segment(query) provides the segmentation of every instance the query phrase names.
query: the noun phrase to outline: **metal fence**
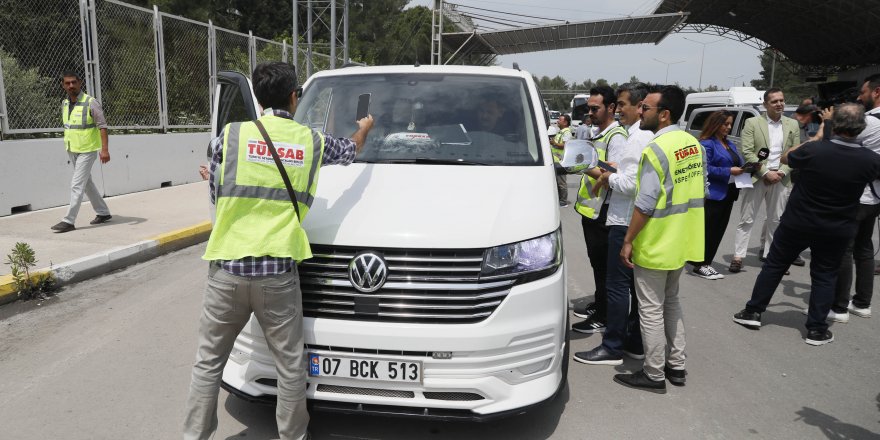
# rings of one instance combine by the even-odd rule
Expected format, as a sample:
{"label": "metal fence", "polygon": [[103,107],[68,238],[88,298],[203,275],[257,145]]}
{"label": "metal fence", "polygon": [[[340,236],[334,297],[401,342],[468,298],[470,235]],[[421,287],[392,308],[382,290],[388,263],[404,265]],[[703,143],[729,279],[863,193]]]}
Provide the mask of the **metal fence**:
{"label": "metal fence", "polygon": [[[234,70],[249,74],[259,62],[293,60],[292,47],[285,42],[277,42],[216,27],[210,22],[204,23],[160,12],[157,7],[147,9],[112,0],[21,0],[0,2],[3,12],[0,16],[0,128],[3,134],[62,132],[59,112],[64,93],[60,86],[60,74],[67,70],[83,75],[85,91],[99,100],[103,105],[109,127],[119,129],[149,129],[208,128],[217,70]],[[330,63],[316,62],[312,72],[320,70]],[[305,80],[304,66],[298,66],[300,80]],[[304,64],[304,56],[301,50],[298,64]],[[70,26],[75,18],[79,26]]]}

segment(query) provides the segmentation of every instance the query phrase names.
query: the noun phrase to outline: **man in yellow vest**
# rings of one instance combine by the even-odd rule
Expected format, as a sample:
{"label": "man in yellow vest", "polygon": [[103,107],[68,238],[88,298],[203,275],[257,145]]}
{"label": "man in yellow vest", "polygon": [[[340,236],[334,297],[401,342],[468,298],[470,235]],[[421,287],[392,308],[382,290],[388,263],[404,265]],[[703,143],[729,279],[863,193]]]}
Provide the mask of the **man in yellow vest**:
{"label": "man in yellow vest", "polygon": [[679,279],[686,261],[701,261],[704,253],[704,217],[703,204],[707,186],[704,151],[695,138],[678,127],[677,122],[684,111],[685,93],[677,86],[664,86],[651,90],[643,102],[641,109],[641,127],[656,133],[653,141],[642,151],[637,176],[637,194],[631,222],[626,234],[620,256],[624,264],[633,268],[645,356],[644,369],[634,373],[614,375],[614,381],[628,387],[658,393],[666,393],[665,379],[678,386],[685,385],[685,335],[679,296]]}
{"label": "man in yellow vest", "polygon": [[63,72],[62,77],[62,85],[68,96],[62,102],[62,120],[64,127],[64,144],[74,171],[71,184],[70,206],[63,220],[50,228],[58,233],[62,233],[75,230],[75,222],[84,194],[87,195],[97,215],[90,223],[94,225],[104,223],[112,218],[108,207],[91,178],[91,170],[96,159],[100,157],[101,164],[109,162],[108,138],[106,122],[100,102],[82,91],[82,82],[78,75],[72,72]]}
{"label": "man in yellow vest", "polygon": [[[253,312],[274,357],[278,374],[276,417],[280,438],[286,440],[307,439],[306,372],[303,360],[303,333],[302,298],[296,263],[312,256],[307,236],[301,225],[315,196],[320,167],[333,164],[348,165],[362,148],[374,121],[370,115],[358,121],[358,129],[349,139],[332,137],[299,124],[293,120],[299,92],[294,66],[274,61],[258,65],[252,76],[255,96],[265,111],[258,121],[228,124],[212,144],[209,183],[212,201],[216,201],[216,219],[203,259],[211,261],[200,324],[198,348],[186,410],[184,439],[210,439],[217,429],[217,403],[223,369],[237,336]],[[274,145],[293,191],[293,202],[270,149]]]}
{"label": "man in yellow vest", "polygon": [[[606,282],[608,263],[608,238],[609,230],[606,225],[608,208],[608,192],[606,188],[601,188],[594,193],[594,185],[602,173],[600,168],[591,168],[582,176],[575,206],[575,210],[582,216],[581,221],[590,265],[593,271],[595,290],[594,301],[584,310],[575,310],[575,316],[585,318],[585,321],[573,324],[572,330],[582,333],[600,333],[606,330],[607,298]],[[609,152],[613,152],[615,159],[624,151],[628,134],[626,129],[615,120],[614,115],[616,108],[616,96],[614,90],[606,85],[591,88],[587,104],[588,115],[593,128],[590,138],[598,154],[599,160],[605,161],[609,160]]]}
{"label": "man in yellow vest", "polygon": [[[571,120],[568,115],[562,114],[557,120],[558,131],[550,141],[551,145],[551,152],[554,163],[560,163],[564,154],[564,144],[573,137],[572,131],[570,126]],[[566,174],[557,174],[557,180],[559,203],[560,207],[569,207]]]}

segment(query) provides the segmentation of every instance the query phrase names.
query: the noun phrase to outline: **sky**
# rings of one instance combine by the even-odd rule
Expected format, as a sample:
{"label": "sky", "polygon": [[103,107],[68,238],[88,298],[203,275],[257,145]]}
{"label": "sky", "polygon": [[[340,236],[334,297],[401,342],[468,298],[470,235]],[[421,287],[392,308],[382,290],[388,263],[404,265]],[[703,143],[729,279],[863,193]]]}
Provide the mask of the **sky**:
{"label": "sky", "polygon": [[[603,78],[612,83],[626,83],[633,75],[646,82],[663,83],[678,83],[682,86],[699,88],[701,60],[704,45],[689,41],[685,38],[707,43],[703,60],[702,86],[716,85],[725,90],[733,85],[749,85],[750,80],[760,78],[759,51],[741,42],[706,34],[670,34],[659,45],[647,44],[598,47],[507,55],[497,58],[503,67],[512,67],[513,62],[538,77],[559,75],[570,83]],[[491,10],[573,22],[614,19],[629,16],[651,15],[661,0],[618,0],[610,1],[584,0],[578,1],[564,0],[453,0],[448,2]],[[433,0],[412,0],[409,6],[433,6]],[[490,16],[500,16],[496,13],[463,8],[459,10]],[[549,22],[506,15],[509,19],[545,23]],[[492,23],[481,23],[500,30],[505,26]],[[451,53],[444,50],[445,57]]]}

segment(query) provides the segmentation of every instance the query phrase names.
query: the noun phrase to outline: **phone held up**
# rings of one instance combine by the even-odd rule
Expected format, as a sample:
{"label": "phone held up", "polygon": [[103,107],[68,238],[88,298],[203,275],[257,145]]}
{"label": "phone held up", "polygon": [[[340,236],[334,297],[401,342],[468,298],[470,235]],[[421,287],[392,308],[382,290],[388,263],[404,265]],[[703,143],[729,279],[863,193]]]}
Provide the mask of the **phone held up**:
{"label": "phone held up", "polygon": [[359,95],[358,100],[357,110],[356,117],[356,122],[368,116],[369,112],[369,106],[371,95],[370,93],[367,93]]}

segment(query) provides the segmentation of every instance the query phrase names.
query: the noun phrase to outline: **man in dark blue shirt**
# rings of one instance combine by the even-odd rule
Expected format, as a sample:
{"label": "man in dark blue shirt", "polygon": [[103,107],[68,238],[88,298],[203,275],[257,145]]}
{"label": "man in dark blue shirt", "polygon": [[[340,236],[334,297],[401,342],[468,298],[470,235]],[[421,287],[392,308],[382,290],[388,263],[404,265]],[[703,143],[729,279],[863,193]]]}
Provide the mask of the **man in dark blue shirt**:
{"label": "man in dark blue shirt", "polygon": [[805,342],[811,345],[822,345],[834,340],[825,321],[834,298],[834,289],[840,263],[848,242],[854,235],[859,201],[866,184],[880,177],[880,156],[861,146],[856,137],[866,126],[864,110],[859,104],[840,104],[833,113],[833,138],[805,143],[790,149],[782,156],[781,161],[800,171],[800,180],[794,188],[782,217],[766,261],[756,280],[752,295],[745,308],[733,317],[733,321],[750,328],[760,328],[762,314],[766,309],[786,269],[802,251],[809,247],[811,251],[811,289]]}

